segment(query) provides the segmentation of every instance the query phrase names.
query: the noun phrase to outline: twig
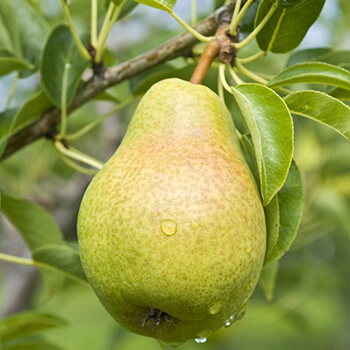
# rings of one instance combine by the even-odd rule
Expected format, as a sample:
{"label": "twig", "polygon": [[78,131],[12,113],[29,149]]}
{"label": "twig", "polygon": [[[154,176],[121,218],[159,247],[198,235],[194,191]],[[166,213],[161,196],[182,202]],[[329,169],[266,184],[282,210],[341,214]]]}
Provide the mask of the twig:
{"label": "twig", "polygon": [[[79,90],[75,98],[68,111],[71,112],[79,107],[110,87],[120,83],[156,66],[173,59],[189,53],[192,46],[199,41],[186,31],[185,33],[179,35],[162,45],[146,53],[113,67],[107,69],[104,75],[101,79],[93,79],[85,83]],[[21,130],[10,138],[7,147],[0,160],[4,159],[18,150],[40,138],[51,131],[60,120],[60,111],[56,107],[47,112],[37,121]],[[228,12],[232,12],[232,3],[219,9],[197,25],[195,29],[203,35],[210,36],[214,34],[217,28],[219,22],[219,18]]]}

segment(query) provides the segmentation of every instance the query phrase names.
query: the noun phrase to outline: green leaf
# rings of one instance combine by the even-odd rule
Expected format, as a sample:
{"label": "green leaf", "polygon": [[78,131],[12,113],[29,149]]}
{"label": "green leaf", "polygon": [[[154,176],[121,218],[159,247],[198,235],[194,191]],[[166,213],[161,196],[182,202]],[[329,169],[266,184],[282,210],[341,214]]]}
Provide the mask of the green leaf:
{"label": "green leaf", "polygon": [[117,96],[112,93],[108,91],[105,90],[99,94],[95,97],[93,98],[96,100],[100,100],[109,101],[113,102],[120,103],[121,101]]}
{"label": "green leaf", "polygon": [[1,0],[0,3],[0,46],[4,47],[15,54],[21,55],[21,48],[19,36],[18,25],[15,17],[15,13],[10,1],[8,0]]}
{"label": "green leaf", "polygon": [[278,262],[276,261],[266,266],[262,269],[262,270],[259,281],[266,298],[268,302],[271,302],[273,299],[276,282],[277,275],[278,269]]}
{"label": "green leaf", "polygon": [[258,84],[249,83],[239,85],[235,88],[231,88],[234,96],[247,124],[253,140],[260,178],[260,185],[264,206],[268,204],[284,183],[287,176],[293,153],[293,128],[292,119],[288,109],[284,101],[272,90],[265,86]]}
{"label": "green leaf", "polygon": [[22,339],[18,340],[20,341],[11,342],[10,345],[5,345],[4,350],[63,350],[62,348],[57,346],[42,339],[29,339],[26,338]]}
{"label": "green leaf", "polygon": [[24,57],[37,67],[39,63],[40,56],[43,46],[46,41],[47,36],[50,31],[50,26],[46,19],[37,12],[32,4],[27,1],[19,0],[11,0],[14,7],[16,9],[15,14],[17,20],[19,31],[19,35],[22,47],[22,53]]}
{"label": "green leaf", "polygon": [[268,85],[272,87],[283,85],[302,83],[312,83],[325,84],[337,86],[345,89],[350,90],[350,72],[345,69],[327,63],[319,62],[307,62],[305,63],[298,64],[284,70],[271,80]]}
{"label": "green leaf", "polygon": [[53,244],[59,244],[63,242],[63,237],[60,229],[53,217],[48,212],[38,205],[26,200],[12,197],[6,194],[1,194],[1,210],[17,229],[25,241],[28,246],[32,251],[44,245]]}
{"label": "green leaf", "polygon": [[278,199],[280,218],[280,228],[277,243],[269,255],[265,259],[265,265],[269,264],[280,259],[291,246],[296,236],[302,215],[303,205],[303,187],[300,172],[294,160],[293,159],[287,179],[283,187],[278,193]]}
{"label": "green leaf", "polygon": [[267,244],[265,258],[265,262],[275,247],[278,240],[279,234],[280,218],[279,207],[278,194],[276,194],[268,205],[264,208],[265,212],[266,221],[267,237]]}
{"label": "green leaf", "polygon": [[176,0],[133,0],[135,1],[142,4],[159,9],[167,11],[169,11],[173,8],[176,3]]}
{"label": "green leaf", "polygon": [[46,112],[53,108],[53,105],[46,95],[43,90],[40,90],[25,101],[18,110],[14,118],[11,135],[18,131],[24,127],[31,123]]}
{"label": "green leaf", "polygon": [[79,84],[82,75],[88,65],[88,62],[84,60],[77,49],[68,27],[68,26],[60,24],[53,29],[49,36],[44,48],[40,64],[41,79],[44,90],[50,99],[57,107],[61,107],[62,87],[63,76],[65,69],[69,70],[68,74],[66,94],[67,98],[67,106],[72,102]]}
{"label": "green leaf", "polygon": [[350,101],[350,90],[348,90],[340,88],[334,88],[328,92],[328,94],[340,100],[349,101]]}
{"label": "green leaf", "polygon": [[292,54],[289,58],[285,67],[289,67],[302,62],[311,61],[324,62],[329,63],[335,65],[340,65],[345,63],[350,62],[350,51],[336,51],[330,48],[314,48],[308,49],[298,51]]}
{"label": "green leaf", "polygon": [[35,68],[29,62],[22,58],[16,56],[6,49],[0,47],[0,76],[6,75],[7,74],[13,71],[21,71],[27,69],[31,69]]}
{"label": "green leaf", "polygon": [[4,319],[0,323],[0,336],[3,342],[7,342],[7,341],[40,331],[47,329],[68,325],[66,321],[51,314],[35,311],[30,311],[12,315]]}
{"label": "green leaf", "polygon": [[118,5],[122,4],[123,0],[110,0],[117,6],[120,6]]}
{"label": "green leaf", "polygon": [[240,26],[240,32],[243,33],[249,33],[254,30],[255,20],[259,6],[259,1],[254,1],[249,7],[239,24]]}
{"label": "green leaf", "polygon": [[286,7],[286,8],[290,7],[294,7],[299,5],[305,0],[279,0],[278,6],[281,7]]}
{"label": "green leaf", "polygon": [[26,101],[23,104],[19,109],[15,110],[11,110],[4,113],[0,113],[0,157],[4,151],[7,144],[9,138],[15,133],[21,129],[25,126],[31,123],[39,117],[45,112],[49,110],[53,105],[47,97],[45,93],[41,90]]}
{"label": "green leaf", "polygon": [[131,12],[132,12],[134,8],[138,5],[138,3],[132,0],[127,0],[123,6],[119,16],[119,19],[121,19],[126,16]]}
{"label": "green leaf", "polygon": [[85,274],[81,265],[78,249],[72,246],[65,243],[59,244],[50,244],[41,246],[32,251],[32,258],[36,261],[53,266],[69,275],[75,276],[80,280],[86,281]]}
{"label": "green leaf", "polygon": [[[281,0],[277,9],[264,27],[259,33],[256,38],[259,46],[263,51],[271,51],[277,53],[284,53],[295,49],[302,41],[308,30],[318,17],[324,5],[325,0],[313,0],[293,1],[295,0],[285,1]],[[261,22],[268,12],[274,2],[273,0],[263,0],[259,7],[256,19],[256,26]],[[280,6],[284,4],[291,4],[294,6]]]}
{"label": "green leaf", "polygon": [[333,97],[321,92],[308,90],[306,91],[300,91],[289,94],[284,99],[292,113],[312,119],[328,126],[339,133],[346,138],[350,140],[350,108],[346,105]]}
{"label": "green leaf", "polygon": [[227,0],[215,0],[214,3],[214,10],[218,9],[220,7],[224,6],[226,1]]}
{"label": "green leaf", "polygon": [[[279,214],[278,195],[276,194],[272,199],[268,205],[264,208],[266,220],[267,241],[266,248],[265,259],[270,254],[277,242],[279,233],[279,223],[280,219]],[[259,177],[258,168],[256,160],[254,147],[252,143],[250,134],[244,134],[240,139],[243,151],[243,155],[244,154],[250,169],[252,172],[257,184],[259,184]]]}
{"label": "green leaf", "polygon": [[244,134],[240,139],[241,144],[244,156],[245,156],[246,160],[251,171],[258,186],[259,186],[260,182],[259,171],[255,154],[254,145],[253,147],[251,136],[250,134]]}
{"label": "green leaf", "polygon": [[8,109],[0,114],[0,156],[1,156],[5,149],[7,144],[7,141],[10,135],[12,128],[13,120],[15,115],[17,111],[16,109]]}

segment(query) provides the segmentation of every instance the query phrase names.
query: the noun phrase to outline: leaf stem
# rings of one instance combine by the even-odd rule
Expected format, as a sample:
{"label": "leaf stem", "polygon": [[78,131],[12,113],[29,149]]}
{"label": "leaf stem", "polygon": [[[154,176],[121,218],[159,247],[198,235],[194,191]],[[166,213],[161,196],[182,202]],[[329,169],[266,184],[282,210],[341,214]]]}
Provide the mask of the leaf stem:
{"label": "leaf stem", "polygon": [[218,82],[218,94],[223,103],[225,104],[224,90],[220,75],[218,75],[217,84]]}
{"label": "leaf stem", "polygon": [[18,71],[16,75],[14,78],[13,82],[12,82],[8,97],[6,102],[5,109],[6,110],[10,108],[11,102],[13,97],[16,90],[16,89],[20,74]]}
{"label": "leaf stem", "polygon": [[255,81],[264,85],[265,85],[269,82],[267,80],[252,72],[248,69],[242,65],[241,61],[238,59],[236,59],[235,62],[235,66],[239,72],[251,79]]}
{"label": "leaf stem", "polygon": [[56,139],[61,139],[65,137],[66,130],[67,126],[67,107],[66,103],[67,99],[67,88],[68,74],[70,67],[70,63],[66,63],[64,68],[62,80],[61,104],[61,127],[59,135],[57,135]]}
{"label": "leaf stem", "polygon": [[79,161],[90,166],[99,170],[103,167],[103,163],[96,159],[95,159],[72,148],[67,149],[62,143],[62,142],[58,140],[54,142],[54,145],[58,152],[68,157]]}
{"label": "leaf stem", "polygon": [[68,135],[64,138],[68,141],[72,141],[77,139],[81,137],[90,131],[110,116],[114,114],[116,112],[122,109],[137,97],[138,96],[131,96],[124,101],[119,104],[108,112],[99,118],[95,120],[91,123],[84,126],[83,128],[76,132]]}
{"label": "leaf stem", "polygon": [[[261,84],[266,85],[268,84],[268,80],[264,79],[262,76],[255,73],[254,73],[242,65],[241,60],[236,58],[235,63],[235,68],[241,73],[247,77]],[[287,95],[293,91],[286,89],[282,87],[276,87],[273,89]],[[233,68],[232,71],[234,72]]]}
{"label": "leaf stem", "polygon": [[236,0],[233,14],[229,28],[230,34],[232,36],[236,36],[236,28],[238,23],[237,18],[240,11],[241,5],[241,0]]}
{"label": "leaf stem", "polygon": [[254,61],[267,54],[267,52],[265,51],[260,51],[255,54],[248,57],[243,58],[239,58],[241,63],[248,63]]}
{"label": "leaf stem", "polygon": [[98,10],[98,0],[91,0],[91,43],[94,48],[96,48],[97,44],[97,28]]}
{"label": "leaf stem", "polygon": [[219,75],[221,83],[224,89],[231,93],[231,89],[228,83],[227,82],[225,75],[225,64],[220,64],[219,67]]}
{"label": "leaf stem", "polygon": [[95,170],[89,169],[85,167],[81,166],[63,155],[60,153],[58,153],[63,162],[64,162],[69,166],[75,170],[82,173],[89,175],[94,175],[98,172]]}
{"label": "leaf stem", "polygon": [[203,35],[198,32],[193,28],[189,25],[172,10],[169,10],[168,13],[176,20],[189,32],[197,39],[202,42],[206,42],[206,43],[214,39],[216,37],[207,37]]}
{"label": "leaf stem", "polygon": [[[242,1],[237,2],[239,1],[237,0],[235,10],[236,13],[236,8],[240,9],[239,14],[238,12],[235,16],[235,13],[231,21],[230,26],[230,35],[235,36],[236,36],[236,29],[239,23],[242,19],[247,10],[251,4],[254,0],[248,0],[240,10],[241,2]],[[239,2],[239,7],[238,5]]]}
{"label": "leaf stem", "polygon": [[64,0],[60,0],[62,7],[64,15],[70,30],[79,52],[80,52],[83,58],[88,61],[91,61],[91,57],[89,53],[81,41],[72,21],[69,10],[68,6]]}
{"label": "leaf stem", "polygon": [[190,0],[192,1],[191,5],[192,3],[191,14],[191,22],[192,26],[195,26],[196,25],[198,20],[197,13],[197,0]]}
{"label": "leaf stem", "polygon": [[2,253],[0,253],[0,260],[6,261],[8,262],[29,266],[33,266],[50,270],[57,272],[75,281],[85,285],[89,285],[87,282],[74,275],[67,272],[56,267],[55,266],[40,262],[34,260],[15,256]]}
{"label": "leaf stem", "polygon": [[109,20],[106,25],[103,32],[101,28],[101,31],[99,36],[98,43],[96,53],[95,62],[97,63],[101,62],[106,43],[110,32],[114,24],[117,20],[120,14],[122,8],[126,0],[123,0],[118,6],[114,6],[112,9],[112,13],[113,14],[109,13],[108,14],[109,10],[108,8],[105,20],[109,15]]}
{"label": "leaf stem", "polygon": [[104,19],[99,35],[96,47],[95,48],[98,53],[99,50],[99,43],[106,34],[105,33],[112,16],[115,6],[116,5],[112,2],[114,1],[110,1],[107,11],[107,12]]}
{"label": "leaf stem", "polygon": [[232,65],[227,65],[229,72],[231,76],[236,83],[237,85],[245,83],[242,79],[239,78],[239,77],[231,66]]}
{"label": "leaf stem", "polygon": [[255,38],[265,25],[268,22],[275,12],[278,6],[278,0],[276,0],[273,4],[270,9],[266,15],[263,19],[249,35],[242,41],[234,45],[236,49],[240,49],[246,46],[247,45]]}

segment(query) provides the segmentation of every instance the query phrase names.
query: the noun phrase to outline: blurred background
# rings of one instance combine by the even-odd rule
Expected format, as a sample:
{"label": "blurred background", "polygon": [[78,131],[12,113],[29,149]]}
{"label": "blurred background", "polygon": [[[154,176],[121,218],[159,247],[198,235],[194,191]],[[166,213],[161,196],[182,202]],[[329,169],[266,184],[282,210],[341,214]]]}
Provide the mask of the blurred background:
{"label": "blurred background", "polygon": [[[281,259],[273,302],[267,302],[259,284],[248,306],[246,316],[229,328],[218,331],[203,344],[197,344],[193,341],[183,345],[183,349],[287,350],[291,349],[312,350],[350,350],[350,150],[348,142],[333,131],[296,115],[295,120],[295,157],[303,176],[305,196],[303,217],[300,230],[291,250]],[[153,340],[130,333],[118,325],[103,308],[92,290],[52,272],[43,271],[43,276],[34,268],[0,262],[0,318],[22,310],[33,309],[51,312],[67,320],[67,326],[43,332],[42,336],[66,350],[103,350],[158,349],[157,343]],[[77,173],[60,160],[49,140],[42,139],[21,150],[0,164],[0,183],[2,190],[34,201],[53,213],[68,240],[76,240],[76,218],[81,198],[92,177]],[[113,65],[133,57],[164,42],[184,30],[167,13],[140,5],[132,13],[116,24],[108,40],[107,65]],[[346,63],[350,68],[350,2],[346,0],[326,0],[326,5],[318,21],[309,31],[299,49],[325,47],[340,51],[348,50]],[[120,143],[137,103],[136,100],[75,143],[76,148],[104,161],[112,155]],[[29,251],[9,222],[0,216],[0,250],[9,254],[30,257]],[[69,119],[69,131],[74,131],[114,107],[111,102],[94,101],[75,111]],[[276,55],[270,54],[249,66],[252,70],[266,74],[275,74],[287,64],[290,54]],[[85,0],[72,0],[70,7],[74,22],[79,32],[88,32],[90,20],[90,7]],[[51,25],[64,21],[59,1],[29,0]],[[36,74],[20,80],[11,106],[19,105],[39,87],[41,78]],[[110,89],[112,93],[123,101],[142,85],[142,79],[138,77]],[[0,79],[0,111],[4,109],[9,88],[14,78],[12,73]],[[191,15],[191,1],[179,0],[174,10],[189,22]],[[198,18],[203,18],[213,11],[215,0],[200,0],[198,4]],[[187,68],[189,62],[182,58],[166,64],[167,68],[184,69],[189,76],[193,67]],[[238,128],[244,129],[237,109],[231,97],[225,96]],[[206,84],[216,90],[216,69],[213,68],[206,79]],[[243,51],[242,56],[253,54],[258,48],[253,44]],[[154,72],[156,78],[162,68]],[[101,5],[101,22],[104,9]]]}

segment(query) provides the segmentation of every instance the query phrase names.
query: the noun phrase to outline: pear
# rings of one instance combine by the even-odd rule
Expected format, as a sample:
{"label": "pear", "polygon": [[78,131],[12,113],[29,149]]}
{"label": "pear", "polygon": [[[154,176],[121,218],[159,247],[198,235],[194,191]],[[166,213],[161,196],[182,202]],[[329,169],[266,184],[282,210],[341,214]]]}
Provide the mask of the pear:
{"label": "pear", "polygon": [[156,338],[170,345],[178,345],[192,338],[202,343],[214,331],[242,317],[248,300],[253,292],[260,274],[265,254],[266,238],[265,218],[260,196],[255,182],[242,154],[231,116],[220,98],[207,87],[176,79],[166,79],[152,86],[139,103],[122,143],[116,152],[92,180],[82,200],[78,220],[78,233],[82,263],[88,279],[105,308],[122,326],[138,334]]}

